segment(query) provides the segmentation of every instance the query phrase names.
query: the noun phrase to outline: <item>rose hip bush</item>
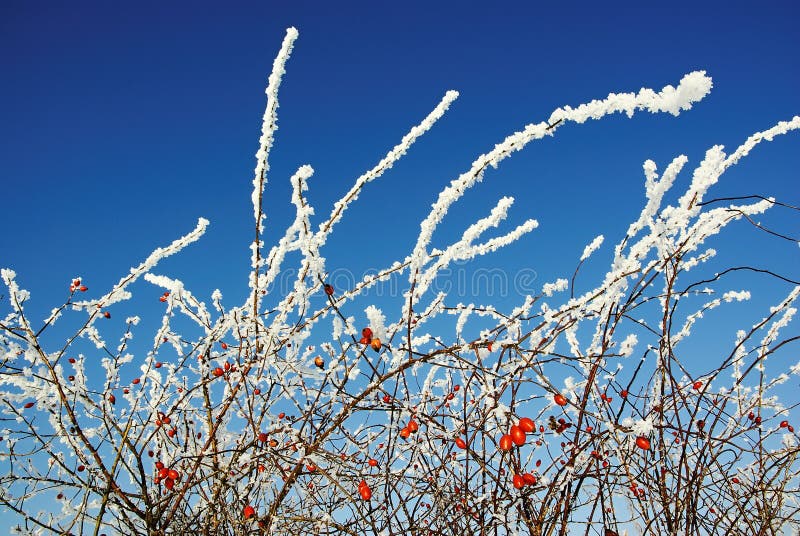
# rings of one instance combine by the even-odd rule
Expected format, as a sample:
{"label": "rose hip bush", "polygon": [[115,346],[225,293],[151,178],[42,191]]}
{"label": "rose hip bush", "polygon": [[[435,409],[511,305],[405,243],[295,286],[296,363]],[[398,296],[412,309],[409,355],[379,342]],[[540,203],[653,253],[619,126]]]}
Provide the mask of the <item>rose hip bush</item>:
{"label": "rose hip bush", "polygon": [[[295,220],[269,250],[264,243],[264,193],[277,118],[278,90],[297,32],[289,28],[270,77],[252,194],[255,226],[247,302],[226,307],[218,290],[206,304],[177,279],[156,273],[158,262],[200,238],[209,222],[201,219],[192,232],[157,250],[106,292],[91,287],[91,277],[69,280],[68,298],[42,322],[25,313],[29,296],[11,269],[2,269],[4,292],[0,325],[0,500],[14,532],[28,534],[604,534],[764,534],[798,530],[798,449],[791,402],[775,394],[800,366],[786,357],[800,337],[791,325],[800,288],[797,275],[715,264],[716,251],[707,245],[730,224],[746,225],[768,209],[798,210],[767,197],[709,199],[707,194],[721,176],[760,143],[800,127],[800,116],[755,134],[729,155],[719,145],[709,149],[675,204],[665,204],[665,197],[688,160],[678,155],[660,174],[652,160],[644,163],[646,206],[613,247],[612,264],[600,282],[575,289],[578,269],[604,243],[601,235],[585,247],[572,278],[550,282],[509,310],[457,302],[431,287],[443,270],[521,239],[539,224],[529,219],[508,233],[486,237],[505,218],[514,200],[505,196],[452,243],[432,246],[432,236],[451,206],[492,167],[532,141],[554,135],[563,126],[615,113],[666,112],[677,115],[710,93],[711,81],[703,72],[689,73],[675,87],[616,94],[575,107],[558,108],[547,118],[507,137],[444,188],[423,221],[413,249],[404,257],[347,289],[331,285],[323,254],[328,237],[369,182],[383,175],[445,112],[458,95],[452,91],[333,206],[328,217],[316,221],[305,196],[313,169],[302,165],[291,178]],[[729,287],[729,279],[741,274],[772,278],[784,296],[754,325],[740,328],[733,340],[720,333],[715,342],[715,365],[699,374],[687,341],[713,310],[750,297],[747,291]],[[149,351],[133,356],[130,345],[140,318],[126,318],[124,331],[108,340],[101,330],[139,278],[151,283],[165,310]],[[406,282],[399,310],[356,309],[357,297],[391,279]],[[290,259],[297,260],[295,283],[281,296],[267,292]],[[75,323],[67,341],[48,336],[58,321]]]}

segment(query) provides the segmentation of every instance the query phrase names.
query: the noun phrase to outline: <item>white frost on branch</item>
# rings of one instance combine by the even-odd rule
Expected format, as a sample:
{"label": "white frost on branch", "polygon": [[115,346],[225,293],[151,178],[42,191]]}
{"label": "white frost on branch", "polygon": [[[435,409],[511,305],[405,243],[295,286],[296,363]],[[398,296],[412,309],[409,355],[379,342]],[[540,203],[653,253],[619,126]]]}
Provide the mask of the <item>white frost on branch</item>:
{"label": "white frost on branch", "polygon": [[581,262],[585,260],[595,251],[602,245],[604,239],[603,235],[598,235],[590,244],[586,246],[580,258]]}
{"label": "white frost on branch", "polygon": [[797,309],[791,306],[800,294],[800,286],[795,286],[789,294],[781,303],[778,307],[772,309],[773,312],[783,311],[783,314],[772,323],[767,333],[762,340],[760,346],[760,353],[763,357],[766,353],[769,345],[776,341],[780,330],[788,325],[796,313]]}
{"label": "white frost on branch", "polygon": [[[477,256],[487,254],[516,241],[523,235],[535,229],[539,223],[535,220],[529,219],[506,234],[489,239],[480,244],[472,244],[487,230],[492,227],[496,227],[506,218],[508,210],[513,204],[513,198],[503,196],[491,211],[489,215],[475,222],[466,229],[459,240],[455,242],[442,251],[428,267],[416,277],[412,299],[416,301],[425,294],[441,270],[445,269],[453,262],[470,260]],[[408,314],[408,302],[402,313],[403,318]]]}
{"label": "white frost on branch", "polygon": [[385,325],[385,317],[381,310],[373,305],[369,305],[365,310],[369,325],[372,330],[375,337],[385,342],[388,338]]}
{"label": "white frost on branch", "polygon": [[727,302],[731,302],[735,300],[738,301],[744,301],[749,300],[751,296],[749,291],[741,290],[743,291],[728,291],[723,294],[723,300]]}
{"label": "white frost on branch", "polygon": [[677,89],[667,85],[661,92],[657,93],[650,89],[643,89],[637,94],[630,93],[610,94],[605,100],[595,100],[574,109],[568,106],[556,109],[547,121],[536,124],[529,124],[524,129],[509,136],[491,151],[478,157],[473,163],[470,169],[454,180],[440,193],[429,214],[420,225],[420,232],[412,254],[412,263],[409,277],[413,280],[417,272],[428,260],[427,248],[435,230],[453,204],[472,186],[483,179],[484,172],[488,166],[496,167],[513,152],[520,150],[533,140],[542,138],[546,135],[550,135],[565,122],[570,121],[583,124],[588,118],[599,119],[606,115],[624,111],[630,118],[636,110],[645,110],[653,112],[668,112],[676,115],[682,110],[688,110],[692,104],[702,99],[709,93],[712,86],[711,78],[706,76],[704,71],[698,71],[687,74],[683,77]]}
{"label": "white frost on branch", "polygon": [[[274,139],[274,133],[277,129],[278,90],[285,71],[285,65],[291,53],[293,45],[299,34],[295,27],[289,27],[280,50],[273,63],[273,67],[265,92],[267,96],[267,103],[262,122],[262,134],[259,141],[259,148],[256,154],[257,163],[254,171],[253,190],[251,197],[254,209],[254,214],[259,236],[263,233],[263,217],[261,202],[269,168],[268,158]],[[252,267],[257,268],[257,251],[253,251]]]}
{"label": "white frost on branch", "polygon": [[620,349],[620,354],[625,357],[630,356],[633,352],[637,343],[638,343],[638,339],[635,334],[631,333],[625,338],[621,344]]}
{"label": "white frost on branch", "polygon": [[295,218],[277,245],[273,247],[267,257],[267,263],[269,267],[265,275],[260,276],[259,281],[254,283],[259,290],[266,290],[275,279],[279,273],[286,255],[291,252],[301,249],[306,243],[310,224],[310,217],[313,213],[313,209],[304,202],[302,191],[307,190],[307,181],[312,176],[314,171],[311,166],[305,165],[300,167],[290,179],[292,187],[292,202],[295,206],[296,210]]}
{"label": "white frost on branch", "polygon": [[647,436],[653,432],[654,426],[653,420],[651,416],[647,418],[638,420],[632,423],[631,427],[633,434],[640,436]]}
{"label": "white frost on branch", "polygon": [[177,253],[200,238],[204,233],[210,222],[204,218],[199,218],[195,229],[184,236],[175,240],[168,246],[154,250],[141,264],[130,269],[130,273],[122,278],[109,293],[94,301],[75,302],[73,309],[85,309],[90,312],[94,311],[98,306],[106,307],[119,301],[130,298],[130,294],[124,289],[157,265],[162,259]]}
{"label": "white frost on branch", "polygon": [[9,296],[12,298],[9,301],[14,312],[22,316],[24,302],[31,296],[27,290],[21,290],[16,282],[16,273],[10,269],[4,268],[0,271],[0,275],[9,291]]}
{"label": "white frost on branch", "polygon": [[555,282],[551,283],[547,283],[543,285],[542,289],[542,293],[546,296],[550,297],[556,292],[561,292],[567,289],[569,284],[568,280],[563,278],[558,278]]}
{"label": "white frost on branch", "polygon": [[376,179],[393,166],[395,162],[405,155],[415,140],[428,131],[444,114],[452,103],[459,95],[457,91],[449,90],[436,107],[417,125],[412,128],[374,167],[357,178],[350,190],[339,200],[335,203],[329,219],[320,225],[317,235],[317,240],[320,246],[324,245],[334,226],[340,220],[350,204],[357,199],[362,188],[368,183]]}
{"label": "white frost on branch", "polygon": [[463,329],[469,317],[472,313],[474,308],[474,304],[470,304],[464,307],[460,303],[456,307],[457,309],[461,309],[456,324],[455,331],[456,337],[462,337]]}

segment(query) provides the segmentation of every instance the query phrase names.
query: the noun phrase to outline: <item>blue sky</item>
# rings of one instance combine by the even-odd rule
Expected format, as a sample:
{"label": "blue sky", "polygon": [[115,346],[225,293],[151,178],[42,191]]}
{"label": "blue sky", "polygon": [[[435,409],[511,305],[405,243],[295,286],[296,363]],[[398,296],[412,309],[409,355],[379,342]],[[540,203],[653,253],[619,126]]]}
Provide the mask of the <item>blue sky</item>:
{"label": "blue sky", "polygon": [[[581,274],[586,285],[596,283],[613,247],[644,204],[642,161],[651,157],[661,168],[683,152],[691,159],[675,189],[678,195],[707,148],[719,142],[732,150],[750,134],[800,113],[798,5],[792,2],[754,4],[675,2],[643,7],[637,3],[571,3],[559,6],[525,2],[482,3],[291,2],[238,3],[234,8],[211,2],[74,3],[16,1],[0,6],[0,179],[2,187],[0,266],[16,269],[20,285],[33,292],[32,310],[43,314],[64,300],[71,277],[81,275],[92,291],[103,292],[154,249],[191,230],[200,215],[212,221],[205,238],[160,266],[157,272],[181,278],[195,294],[206,299],[219,287],[232,306],[244,297],[252,231],[251,184],[267,76],[288,25],[301,31],[281,87],[279,124],[267,193],[268,245],[278,238],[292,216],[287,178],[303,163],[315,167],[308,197],[321,217],[363,171],[371,167],[452,88],[462,94],[448,113],[393,170],[369,186],[342,223],[325,253],[330,269],[347,269],[359,274],[407,255],[420,223],[441,188],[512,131],[545,119],[558,105],[576,105],[612,92],[676,84],[685,73],[703,68],[715,79],[712,94],[681,117],[644,115],[569,126],[511,158],[462,200],[445,221],[439,244],[487,212],[503,194],[517,198],[506,228],[536,217],[541,228],[495,257],[479,260],[474,267],[535,270],[537,290],[557,277],[570,277],[584,246],[601,233],[607,244]],[[799,138],[792,134],[760,147],[713,191],[718,195],[765,194],[798,205]],[[747,263],[791,276],[800,252],[795,245],[754,233],[741,224],[714,246],[722,252],[726,244]],[[777,209],[762,221],[785,234],[797,235],[796,216]],[[752,304],[767,308],[790,289],[769,284]],[[520,300],[514,293],[491,300],[512,306]],[[144,281],[132,290],[141,293],[161,294]],[[758,239],[763,249],[747,249],[742,237]]]}

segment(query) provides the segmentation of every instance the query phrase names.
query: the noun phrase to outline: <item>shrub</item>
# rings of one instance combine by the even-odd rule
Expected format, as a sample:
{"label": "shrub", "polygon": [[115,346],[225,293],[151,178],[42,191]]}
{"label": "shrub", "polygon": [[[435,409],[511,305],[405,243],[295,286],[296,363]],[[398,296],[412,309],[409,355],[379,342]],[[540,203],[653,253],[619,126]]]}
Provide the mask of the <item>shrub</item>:
{"label": "shrub", "polygon": [[[529,219],[508,233],[484,237],[505,218],[514,200],[505,197],[450,245],[431,247],[432,236],[450,207],[492,167],[532,141],[555,134],[560,127],[621,112],[630,116],[640,111],[680,113],[708,94],[712,81],[702,72],[689,73],[676,87],[617,94],[573,108],[558,108],[547,118],[507,137],[442,190],[408,255],[346,289],[331,286],[323,253],[327,239],[366,184],[384,174],[444,113],[458,95],[452,91],[372,169],[361,175],[315,229],[305,193],[314,169],[302,165],[291,179],[295,219],[274,247],[265,249],[263,199],[276,120],[278,86],[298,32],[289,28],[270,77],[252,194],[255,225],[248,301],[231,309],[215,291],[209,307],[175,279],[154,272],[159,261],[200,238],[209,222],[201,219],[193,231],[150,255],[107,292],[94,295],[82,278],[70,282],[68,299],[39,325],[23,309],[29,297],[9,268],[1,272],[7,291],[0,331],[1,504],[15,515],[17,532],[37,534],[339,534],[619,534],[757,534],[798,529],[798,444],[789,410],[774,393],[788,379],[784,353],[799,337],[787,334],[800,288],[797,278],[742,266],[714,266],[716,252],[706,244],[736,221],[746,222],[774,206],[798,210],[767,197],[707,199],[708,191],[726,171],[760,143],[800,127],[800,116],[755,134],[729,155],[715,145],[694,171],[689,186],[673,206],[663,202],[688,159],[679,155],[660,174],[651,160],[644,163],[647,204],[616,245],[606,277],[579,293],[574,286],[579,268],[604,243],[602,234],[586,247],[571,280],[558,279],[504,312],[492,305],[459,304],[431,288],[438,275],[454,263],[489,254],[535,230],[537,222]],[[749,292],[726,289],[729,276],[743,272],[771,278],[784,287],[784,298],[733,340],[716,340],[718,365],[697,376],[685,364],[694,357],[686,342],[706,314],[730,302],[748,300]],[[129,344],[140,318],[130,317],[116,347],[101,334],[100,328],[140,277],[159,288],[164,317],[146,356],[132,356]],[[357,321],[356,298],[391,279],[406,281],[400,310],[386,312],[371,304]],[[267,292],[291,259],[297,259],[297,277],[284,294]],[[81,322],[62,345],[45,337],[64,315]]]}

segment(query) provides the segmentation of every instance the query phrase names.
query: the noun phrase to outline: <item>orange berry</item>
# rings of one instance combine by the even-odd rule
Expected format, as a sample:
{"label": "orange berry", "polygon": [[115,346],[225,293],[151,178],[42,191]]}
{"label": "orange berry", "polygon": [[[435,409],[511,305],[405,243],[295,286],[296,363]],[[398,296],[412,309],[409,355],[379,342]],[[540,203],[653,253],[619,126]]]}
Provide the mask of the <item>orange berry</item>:
{"label": "orange berry", "polygon": [[248,505],[244,508],[243,513],[243,517],[246,521],[250,518],[255,516],[255,510],[253,506],[249,505]]}
{"label": "orange berry", "polygon": [[363,479],[359,485],[359,492],[362,499],[366,501],[370,500],[372,496],[371,489]]}
{"label": "orange berry", "polygon": [[513,425],[510,429],[509,434],[512,440],[517,446],[521,446],[525,444],[526,436],[525,432],[517,425]]}
{"label": "orange berry", "polygon": [[534,422],[530,418],[524,417],[519,420],[518,426],[521,430],[526,433],[530,433],[534,432],[536,428]]}
{"label": "orange berry", "polygon": [[554,401],[557,405],[562,406],[566,406],[568,402],[566,398],[561,393],[554,395]]}

